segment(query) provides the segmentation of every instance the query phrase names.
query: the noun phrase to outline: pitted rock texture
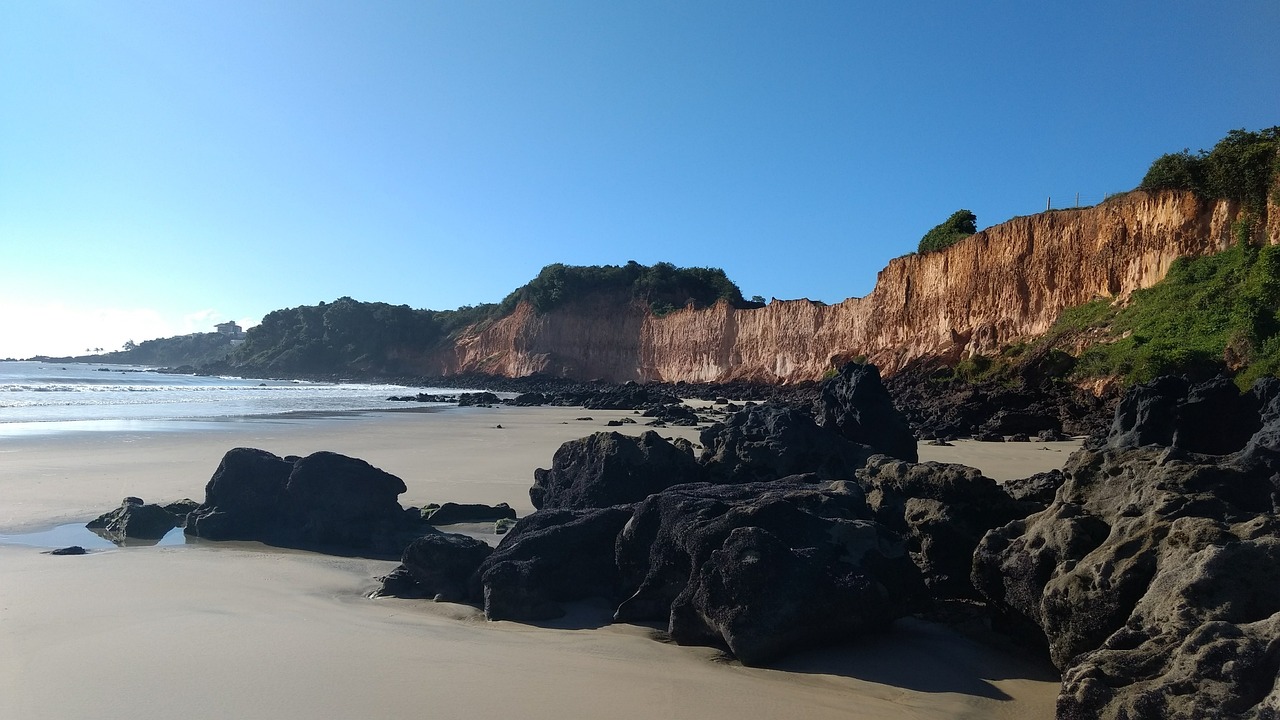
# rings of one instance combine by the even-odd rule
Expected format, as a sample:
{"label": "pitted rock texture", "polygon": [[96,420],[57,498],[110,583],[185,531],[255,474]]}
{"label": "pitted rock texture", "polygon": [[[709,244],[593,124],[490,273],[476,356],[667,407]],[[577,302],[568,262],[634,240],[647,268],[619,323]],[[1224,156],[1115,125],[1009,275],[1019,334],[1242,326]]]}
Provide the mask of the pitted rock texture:
{"label": "pitted rock texture", "polygon": [[[1267,379],[1242,396],[1219,382],[1196,384],[1165,378],[1133,389],[1121,402],[1111,434],[1098,449],[1076,452],[1063,470],[1064,483],[1046,510],[987,533],[974,555],[973,583],[1011,622],[1043,631],[1052,660],[1064,673],[1057,717],[1066,719],[1273,718],[1280,712],[1280,539],[1280,463],[1280,380]],[[1205,408],[1234,408],[1242,417],[1220,419]],[[1191,448],[1215,450],[1213,454],[1192,452]],[[1249,436],[1240,428],[1257,427]]]}

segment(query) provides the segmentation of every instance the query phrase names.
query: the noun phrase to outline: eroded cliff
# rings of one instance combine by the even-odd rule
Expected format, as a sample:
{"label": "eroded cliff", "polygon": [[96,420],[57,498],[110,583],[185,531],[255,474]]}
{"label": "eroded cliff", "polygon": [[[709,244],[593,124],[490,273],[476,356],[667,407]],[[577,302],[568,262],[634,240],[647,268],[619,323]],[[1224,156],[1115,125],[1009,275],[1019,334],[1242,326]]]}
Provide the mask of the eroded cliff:
{"label": "eroded cliff", "polygon": [[[1061,310],[1102,296],[1122,298],[1163,278],[1175,258],[1216,253],[1233,242],[1232,225],[1242,214],[1238,202],[1207,203],[1184,191],[1134,191],[1091,208],[1055,211],[1017,218],[985,230],[944,250],[896,258],[880,273],[872,293],[829,306],[804,300],[774,301],[764,308],[736,309],[723,302],[709,308],[680,310],[658,318],[642,306],[599,297],[538,313],[526,304],[482,328],[471,328],[435,359],[433,371],[443,374],[482,372],[510,376],[543,373],[583,379],[720,382],[739,379],[784,383],[818,379],[838,362],[862,355],[890,373],[919,358],[939,358],[950,362],[972,354],[992,353],[1009,344],[1039,335],[1052,325]],[[1280,226],[1260,224],[1254,241],[1280,243]],[[1267,215],[1280,218],[1274,205]]]}

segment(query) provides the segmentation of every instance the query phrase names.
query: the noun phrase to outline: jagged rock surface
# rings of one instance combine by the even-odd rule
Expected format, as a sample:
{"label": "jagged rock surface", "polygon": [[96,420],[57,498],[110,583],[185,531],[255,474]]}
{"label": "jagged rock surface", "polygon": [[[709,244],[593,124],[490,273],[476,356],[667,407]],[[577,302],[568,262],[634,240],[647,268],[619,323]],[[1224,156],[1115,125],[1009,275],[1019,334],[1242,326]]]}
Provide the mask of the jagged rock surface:
{"label": "jagged rock surface", "polygon": [[986,532],[1040,509],[1035,504],[1015,501],[992,480],[976,469],[960,465],[931,462],[915,464],[879,455],[871,458],[867,466],[857,473],[857,480],[867,493],[867,501],[877,520],[902,535],[913,560],[920,569],[931,593],[941,599],[979,597],[970,580],[974,550]]}
{"label": "jagged rock surface", "polygon": [[841,368],[836,375],[822,383],[818,400],[814,409],[818,425],[835,431],[850,441],[871,447],[876,451],[905,461],[914,462],[918,460],[916,439],[906,419],[896,407],[881,381],[879,370],[873,365],[850,363]]}
{"label": "jagged rock surface", "polygon": [[[1268,379],[1243,396],[1218,381],[1194,385],[1178,379],[1162,379],[1134,389],[1121,402],[1111,434],[1096,448],[1075,453],[1063,471],[1065,481],[1049,508],[986,534],[975,555],[974,584],[1013,621],[1042,630],[1053,662],[1064,672],[1057,716],[1064,719],[1267,718],[1280,713],[1280,633],[1280,555],[1277,551],[1280,523],[1275,500],[1280,489],[1280,380]],[[1216,415],[1227,407],[1244,416],[1227,420]]]}
{"label": "jagged rock surface", "polygon": [[749,407],[700,432],[700,441],[704,448],[700,460],[714,482],[735,483],[766,481],[803,473],[816,473],[824,479],[849,479],[874,451],[871,447],[852,442],[833,431],[818,426],[811,416],[789,406],[766,404]]}
{"label": "jagged rock surface", "polygon": [[523,518],[506,534],[496,550],[482,563],[472,578],[471,597],[482,601],[485,614],[490,620],[542,620],[562,616],[563,609],[560,603],[597,596],[613,600],[618,595],[618,572],[614,559],[613,547],[615,539],[631,515],[631,507],[625,505],[605,508],[541,510]]}
{"label": "jagged rock surface", "polygon": [[635,588],[615,613],[618,620],[667,620],[672,639],[681,644],[710,644],[726,647],[746,664],[760,664],[795,649],[837,641],[881,628],[908,611],[924,595],[920,577],[897,536],[871,519],[861,489],[850,483],[824,483],[811,475],[770,482],[738,485],[699,484],[674,487],[643,501],[617,540],[617,563],[624,587]]}
{"label": "jagged rock surface", "polygon": [[551,469],[537,469],[530,493],[531,502],[536,509],[578,509],[606,507],[639,501],[648,495],[674,485],[704,480],[704,471],[690,455],[652,431],[648,431],[636,438],[615,432],[599,432],[585,438],[564,443],[554,454]]}

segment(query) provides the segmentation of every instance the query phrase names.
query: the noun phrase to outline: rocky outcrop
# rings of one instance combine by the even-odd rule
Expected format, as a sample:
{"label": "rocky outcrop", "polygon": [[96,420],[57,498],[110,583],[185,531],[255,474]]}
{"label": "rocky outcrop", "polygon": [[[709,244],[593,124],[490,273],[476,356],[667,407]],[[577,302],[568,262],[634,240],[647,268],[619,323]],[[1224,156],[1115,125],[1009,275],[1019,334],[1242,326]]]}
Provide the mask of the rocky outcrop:
{"label": "rocky outcrop", "polygon": [[465,602],[469,597],[469,584],[476,570],[493,553],[493,548],[484,542],[464,535],[440,532],[431,532],[410,542],[401,558],[401,565],[383,580],[379,594],[403,597],[422,597],[451,602]]}
{"label": "rocky outcrop", "polygon": [[599,432],[585,438],[564,443],[554,454],[551,469],[536,469],[530,493],[531,502],[536,509],[577,509],[598,508],[635,502],[673,485],[704,480],[705,473],[689,453],[678,448],[652,431],[648,431],[636,438],[615,432]]}
{"label": "rocky outcrop", "polygon": [[183,523],[184,519],[171,512],[165,507],[154,504],[148,504],[136,497],[125,497],[118,509],[102,515],[86,524],[87,528],[107,539],[119,543],[127,539],[158,540]]}
{"label": "rocky outcrop", "polygon": [[913,559],[934,597],[941,599],[974,598],[979,597],[970,580],[974,550],[986,532],[1042,508],[1032,503],[1016,501],[989,478],[976,469],[960,465],[931,462],[918,464],[900,461],[882,455],[873,457],[857,474],[857,480],[866,492],[868,504],[878,520],[902,536]]}
{"label": "rocky outcrop", "polygon": [[505,519],[515,519],[517,515],[514,509],[504,502],[494,506],[479,504],[465,504],[446,502],[438,507],[422,513],[426,521],[432,525],[448,525],[460,523],[489,522]]}
{"label": "rocky outcrop", "polygon": [[624,505],[609,508],[542,510],[522,518],[507,534],[497,549],[477,570],[472,579],[472,598],[482,601],[486,617],[492,620],[536,621],[559,617],[564,613],[561,603],[597,596],[612,599],[618,594],[618,572],[614,559],[614,540],[632,515],[632,507]]}
{"label": "rocky outcrop", "polygon": [[772,480],[796,474],[815,473],[827,480],[850,479],[876,450],[868,446],[850,441],[833,430],[819,427],[810,415],[792,407],[770,403],[746,408],[700,432],[700,441],[704,448],[700,460],[712,481],[720,483],[742,483]]}
{"label": "rocky outcrop", "polygon": [[913,463],[918,459],[916,440],[906,419],[898,410],[882,383],[878,369],[873,365],[850,363],[842,367],[835,376],[823,382],[815,409],[818,424],[837,432],[848,440],[875,448],[878,452]]}
{"label": "rocky outcrop", "polygon": [[[477,372],[516,377],[537,373],[612,380],[718,382],[741,380],[782,383],[816,380],[844,361],[862,355],[890,375],[915,360],[929,358],[952,362],[974,353],[991,354],[1006,345],[1041,334],[1050,327],[1061,310],[1100,297],[1122,297],[1160,281],[1176,258],[1216,253],[1233,243],[1230,227],[1242,210],[1235,202],[1208,203],[1180,191],[1132,191],[1091,208],[1056,211],[1016,218],[973,235],[945,250],[896,258],[881,273],[869,295],[830,305],[802,300],[774,301],[761,308],[736,309],[725,303],[702,309],[685,308],[657,318],[642,305],[628,305],[616,298],[591,298],[539,314],[526,303],[504,318],[465,333],[422,371],[442,375]],[[1272,224],[1266,241],[1280,242]]]}
{"label": "rocky outcrop", "polygon": [[1272,718],[1280,709],[1280,591],[1280,512],[1276,506],[1280,491],[1280,380],[1268,379],[1243,396],[1220,381],[1198,384],[1167,378],[1134,388],[1121,402],[1110,434],[1093,449],[1075,453],[1063,469],[1064,483],[1047,509],[986,534],[974,556],[973,583],[1010,622],[1043,634],[1053,661],[1064,673],[1058,708],[1059,718]]}
{"label": "rocky outcrop", "polygon": [[616,611],[617,620],[666,620],[671,637],[676,643],[724,646],[746,664],[760,664],[799,648],[838,641],[886,627],[893,619],[909,612],[924,595],[919,575],[897,536],[872,520],[861,490],[849,482],[824,483],[813,476],[798,476],[773,482],[738,485],[699,484],[674,487],[641,503],[617,540],[617,561],[624,587],[635,589]]}
{"label": "rocky outcrop", "polygon": [[205,501],[188,516],[186,534],[214,540],[255,540],[277,545],[398,556],[413,538],[429,530],[417,512],[405,513],[396,499],[406,488],[402,480],[359,459],[329,452],[320,452],[291,461],[259,449],[237,448],[227,452],[206,487]]}

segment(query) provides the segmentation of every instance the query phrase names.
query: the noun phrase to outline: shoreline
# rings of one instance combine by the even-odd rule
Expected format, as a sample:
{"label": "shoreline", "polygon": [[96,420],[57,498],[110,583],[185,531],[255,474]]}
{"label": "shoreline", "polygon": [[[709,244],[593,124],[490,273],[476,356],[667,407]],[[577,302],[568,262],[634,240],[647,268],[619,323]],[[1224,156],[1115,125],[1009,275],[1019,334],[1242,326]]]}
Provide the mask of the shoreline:
{"label": "shoreline", "polygon": [[[795,655],[769,669],[743,667],[710,648],[673,646],[647,625],[607,624],[608,609],[580,603],[567,618],[539,625],[487,621],[473,607],[426,601],[364,597],[396,562],[331,556],[248,543],[200,543],[190,545],[109,549],[78,557],[52,557],[31,546],[0,545],[0,639],[9,651],[0,661],[0,717],[38,718],[123,714],[146,720],[183,716],[266,718],[281,720],[354,715],[398,717],[421,713],[516,714],[536,720],[594,715],[624,718],[681,717],[736,720],[742,717],[873,718],[1052,718],[1059,682],[1046,662],[985,643],[947,626],[908,617],[883,636]],[[235,445],[259,447],[281,455],[330,450],[361,458],[405,480],[404,506],[436,502],[509,502],[522,516],[533,510],[527,497],[534,467],[548,467],[559,443],[607,429],[633,434],[652,429],[638,423],[606,428],[606,420],[637,416],[630,411],[587,411],[579,407],[500,407],[306,420],[294,423],[228,423],[227,431],[106,432],[7,439],[0,443],[0,533],[83,521],[115,507],[126,494],[157,502],[199,498],[223,453]],[[988,460],[987,474],[1042,458],[1060,465],[1067,453],[1046,452],[1033,443],[968,443],[923,452],[923,461],[971,455]],[[666,427],[657,432],[697,440],[697,427]],[[129,663],[102,663],[104,647]]]}

